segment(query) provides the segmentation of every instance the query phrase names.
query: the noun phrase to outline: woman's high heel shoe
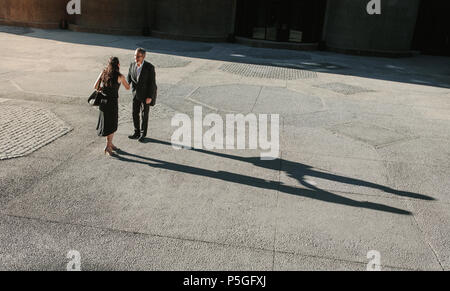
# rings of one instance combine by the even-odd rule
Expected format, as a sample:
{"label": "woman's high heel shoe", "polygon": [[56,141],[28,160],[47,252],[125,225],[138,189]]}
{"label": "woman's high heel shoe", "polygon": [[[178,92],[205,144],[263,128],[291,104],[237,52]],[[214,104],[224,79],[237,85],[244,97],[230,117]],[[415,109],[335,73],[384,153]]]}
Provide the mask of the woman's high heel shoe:
{"label": "woman's high heel shoe", "polygon": [[106,155],[112,156],[113,154],[113,152],[111,148],[107,147],[104,149],[105,156]]}
{"label": "woman's high heel shoe", "polygon": [[113,151],[120,151],[120,149],[113,145],[111,148]]}

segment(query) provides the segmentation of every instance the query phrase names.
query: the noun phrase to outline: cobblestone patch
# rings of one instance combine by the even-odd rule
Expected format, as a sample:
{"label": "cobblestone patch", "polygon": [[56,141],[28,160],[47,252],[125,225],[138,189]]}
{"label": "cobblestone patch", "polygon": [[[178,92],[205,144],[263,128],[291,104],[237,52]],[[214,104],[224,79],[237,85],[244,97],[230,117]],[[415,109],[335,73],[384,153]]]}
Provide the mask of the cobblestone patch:
{"label": "cobblestone patch", "polygon": [[29,154],[39,149],[71,131],[71,127],[49,110],[40,108],[33,108],[17,106],[12,106],[0,105],[0,160],[24,156]]}
{"label": "cobblestone patch", "polygon": [[317,73],[315,72],[304,70],[287,68],[274,66],[260,65],[251,64],[233,63],[227,63],[220,66],[219,69],[226,72],[247,77],[263,78],[274,79],[287,80],[304,79],[317,78]]}
{"label": "cobblestone patch", "polygon": [[376,91],[361,87],[349,85],[344,83],[328,83],[324,84],[317,85],[314,87],[330,90],[334,92],[346,95],[351,95],[361,93],[374,92]]}

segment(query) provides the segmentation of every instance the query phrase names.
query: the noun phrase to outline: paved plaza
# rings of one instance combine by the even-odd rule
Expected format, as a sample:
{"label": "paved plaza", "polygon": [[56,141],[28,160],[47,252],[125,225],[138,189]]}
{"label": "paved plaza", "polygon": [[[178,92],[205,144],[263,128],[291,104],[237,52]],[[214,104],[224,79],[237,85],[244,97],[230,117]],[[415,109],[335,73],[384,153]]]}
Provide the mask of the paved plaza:
{"label": "paved plaza", "polygon": [[[120,36],[0,26],[0,270],[66,270],[70,251],[80,252],[82,270],[366,270],[372,250],[380,253],[381,270],[450,270],[450,58],[418,55],[410,58],[381,58],[345,55],[319,51],[290,51],[247,47],[239,44],[186,42],[135,36]],[[131,93],[121,88],[119,103],[119,128],[114,143],[122,149],[115,158],[103,155],[104,139],[96,136],[98,110],[86,103],[98,74],[110,56],[120,57],[122,73],[126,73],[138,45],[148,49],[147,59],[157,67],[158,105],[151,109],[148,140],[142,144],[126,137],[133,132],[131,113]],[[263,161],[258,150],[238,150],[174,149],[170,142],[175,128],[170,123],[177,112],[193,116],[195,106],[202,106],[204,113],[280,114],[280,159]]]}

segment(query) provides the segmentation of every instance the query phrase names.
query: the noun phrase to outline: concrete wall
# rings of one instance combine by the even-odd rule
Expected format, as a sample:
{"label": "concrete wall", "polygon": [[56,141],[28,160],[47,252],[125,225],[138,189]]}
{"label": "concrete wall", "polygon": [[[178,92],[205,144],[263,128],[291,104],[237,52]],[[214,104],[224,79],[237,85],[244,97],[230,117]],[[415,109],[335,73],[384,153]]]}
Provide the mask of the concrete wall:
{"label": "concrete wall", "polygon": [[58,28],[62,19],[65,17],[66,11],[65,9],[67,2],[66,0],[0,0],[0,23],[10,25],[16,25],[37,27],[44,28]]}
{"label": "concrete wall", "polygon": [[151,31],[153,35],[162,37],[218,41],[227,39],[228,35],[233,32],[234,17],[233,12],[235,0],[99,0],[85,0],[81,2],[82,11],[81,15],[68,16],[66,12],[66,6],[69,0],[0,0],[0,22],[5,24],[20,25],[48,28],[58,28],[62,19],[68,20],[70,30],[124,34],[145,34]]}
{"label": "concrete wall", "polygon": [[148,0],[90,0],[86,1],[82,1],[82,8],[81,15],[76,15],[70,20],[69,29],[77,31],[85,31],[105,33],[130,34],[143,34],[144,30],[147,25],[147,10]]}
{"label": "concrete wall", "polygon": [[151,0],[152,13],[150,17],[150,24],[152,31],[152,35],[163,37],[204,40],[207,41],[222,40],[226,40],[229,34],[233,32],[233,24],[234,18],[233,14],[234,4],[234,0]]}
{"label": "concrete wall", "polygon": [[397,53],[405,53],[411,49],[411,47],[420,0],[381,0],[382,8],[381,15],[368,15],[366,9],[367,4],[370,0],[329,0],[327,9],[326,24],[324,31],[324,39],[328,48],[352,52]]}
{"label": "concrete wall", "polygon": [[129,0],[125,1],[115,0],[90,0],[82,2],[82,14],[74,16],[70,22],[69,29],[77,31],[86,31],[106,33],[131,34],[146,34],[151,32],[152,36],[181,39],[210,40],[212,41],[225,40],[232,31],[233,15],[233,6],[234,0]]}

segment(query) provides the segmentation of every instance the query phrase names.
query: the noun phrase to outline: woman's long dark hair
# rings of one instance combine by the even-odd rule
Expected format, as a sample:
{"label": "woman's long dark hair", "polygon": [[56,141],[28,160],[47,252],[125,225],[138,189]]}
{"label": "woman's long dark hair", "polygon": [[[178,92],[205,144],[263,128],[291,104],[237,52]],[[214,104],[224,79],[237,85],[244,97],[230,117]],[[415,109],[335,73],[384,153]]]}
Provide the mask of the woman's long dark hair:
{"label": "woman's long dark hair", "polygon": [[107,67],[104,70],[101,79],[102,82],[104,87],[110,87],[114,84],[117,83],[118,78],[120,74],[119,65],[119,59],[116,57],[110,57]]}

